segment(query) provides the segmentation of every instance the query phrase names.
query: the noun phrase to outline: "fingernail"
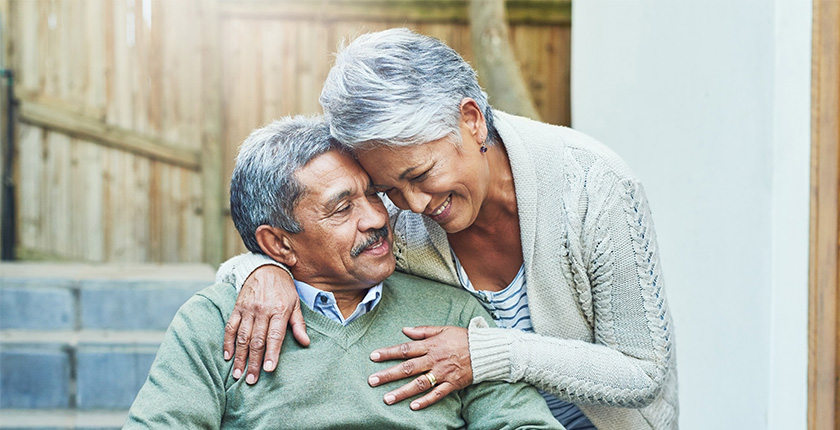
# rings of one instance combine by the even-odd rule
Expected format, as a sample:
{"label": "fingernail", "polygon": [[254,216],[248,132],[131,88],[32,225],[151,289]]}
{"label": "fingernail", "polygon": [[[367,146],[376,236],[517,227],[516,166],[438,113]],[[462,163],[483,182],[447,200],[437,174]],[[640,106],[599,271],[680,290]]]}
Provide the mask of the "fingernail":
{"label": "fingernail", "polygon": [[235,369],[233,375],[235,379],[239,379],[241,377],[242,371],[239,369]]}
{"label": "fingernail", "polygon": [[380,353],[376,352],[372,352],[370,356],[370,359],[375,361],[376,360],[380,359]]}
{"label": "fingernail", "polygon": [[226,361],[229,360],[231,355],[229,351],[224,351],[224,358]]}
{"label": "fingernail", "polygon": [[248,374],[246,378],[246,383],[248,384],[252,384],[256,382],[256,377],[252,374]]}
{"label": "fingernail", "polygon": [[395,396],[391,394],[387,394],[384,398],[386,404],[390,404],[394,403],[395,400]]}
{"label": "fingernail", "polygon": [[420,405],[420,404],[416,402],[412,402],[414,403],[411,403],[410,407],[412,410],[416,410],[419,409]]}
{"label": "fingernail", "polygon": [[269,371],[273,371],[274,367],[273,366],[273,362],[270,360],[269,360],[265,362],[264,368],[265,370],[271,372]]}
{"label": "fingernail", "polygon": [[379,378],[375,376],[371,376],[370,378],[369,376],[369,385],[374,386],[376,386],[378,383],[379,385],[380,379]]}

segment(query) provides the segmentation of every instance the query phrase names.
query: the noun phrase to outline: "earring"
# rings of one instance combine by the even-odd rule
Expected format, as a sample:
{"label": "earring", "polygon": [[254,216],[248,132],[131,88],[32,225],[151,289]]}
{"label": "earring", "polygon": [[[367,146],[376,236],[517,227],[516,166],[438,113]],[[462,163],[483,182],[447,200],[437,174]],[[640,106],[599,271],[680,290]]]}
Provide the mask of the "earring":
{"label": "earring", "polygon": [[487,152],[488,149],[486,145],[486,138],[482,138],[481,141],[480,147],[480,151],[482,154]]}

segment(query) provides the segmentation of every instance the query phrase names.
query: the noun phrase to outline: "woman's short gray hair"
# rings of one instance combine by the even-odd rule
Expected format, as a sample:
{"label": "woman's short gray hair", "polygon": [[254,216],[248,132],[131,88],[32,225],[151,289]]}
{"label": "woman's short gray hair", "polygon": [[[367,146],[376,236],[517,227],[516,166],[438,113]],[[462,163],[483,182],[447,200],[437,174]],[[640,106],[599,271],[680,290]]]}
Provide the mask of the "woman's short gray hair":
{"label": "woman's short gray hair", "polygon": [[335,63],[328,75],[320,97],[320,101],[333,136],[342,143],[354,149],[363,149],[378,145],[395,146],[415,145],[449,137],[460,143],[459,125],[461,101],[467,97],[474,99],[485,116],[489,131],[488,143],[492,144],[498,136],[493,125],[492,112],[485,93],[478,84],[475,70],[459,54],[439,40],[413,32],[405,27],[361,35],[337,54]]}
{"label": "woman's short gray hair", "polygon": [[230,200],[232,219],[246,246],[251,252],[262,253],[256,238],[256,231],[259,226],[266,225],[282,229],[291,233],[299,233],[304,230],[294,216],[294,209],[305,190],[295,177],[295,172],[317,156],[339,147],[330,135],[328,126],[322,117],[295,116],[282,118],[252,132],[240,147],[231,181]]}

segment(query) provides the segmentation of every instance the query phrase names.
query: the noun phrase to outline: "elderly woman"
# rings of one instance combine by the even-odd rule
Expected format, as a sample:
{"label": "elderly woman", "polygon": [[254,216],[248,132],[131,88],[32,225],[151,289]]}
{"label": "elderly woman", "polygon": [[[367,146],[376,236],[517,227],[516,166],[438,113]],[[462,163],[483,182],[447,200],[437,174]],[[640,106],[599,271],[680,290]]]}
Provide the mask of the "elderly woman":
{"label": "elderly woman", "polygon": [[[492,110],[472,68],[454,51],[440,41],[400,28],[362,35],[339,53],[319,98],[335,138],[352,150],[376,187],[390,199],[398,270],[468,289],[491,312],[498,329],[476,321],[468,329],[449,327],[416,327],[403,330],[414,341],[372,352],[371,360],[406,360],[368,379],[372,386],[412,376],[408,383],[384,397],[389,404],[424,393],[409,404],[412,409],[422,409],[452,391],[480,381],[525,381],[539,388],[558,420],[570,429],[665,429],[677,427],[677,380],[673,330],[650,211],[641,184],[619,157],[600,143],[578,132]],[[248,281],[226,332],[226,356],[230,359],[234,334],[239,329],[236,367],[244,369],[244,350],[253,335],[251,363],[261,361],[265,336],[269,334],[265,370],[272,370],[290,311],[295,287],[280,267],[265,265]],[[271,262],[259,256],[246,255],[235,258],[220,269],[220,276],[239,285],[257,267]],[[300,320],[292,319],[295,337],[306,342]],[[250,365],[248,380],[255,383],[260,368]],[[274,315],[256,309],[279,309]]]}

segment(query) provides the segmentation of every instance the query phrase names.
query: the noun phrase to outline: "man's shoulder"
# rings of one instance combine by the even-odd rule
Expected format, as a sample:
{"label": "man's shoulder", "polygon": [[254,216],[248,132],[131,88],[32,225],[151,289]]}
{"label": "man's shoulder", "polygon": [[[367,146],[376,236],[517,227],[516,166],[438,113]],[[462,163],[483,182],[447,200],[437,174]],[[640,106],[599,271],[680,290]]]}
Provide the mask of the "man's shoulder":
{"label": "man's shoulder", "polygon": [[457,288],[450,285],[404,273],[396,271],[384,281],[384,285],[388,290],[388,294],[398,297],[402,300],[409,301],[420,299],[427,300],[431,297],[436,301],[446,301],[454,303],[464,303],[474,299],[471,294],[461,288]]}
{"label": "man's shoulder", "polygon": [[196,312],[202,309],[213,311],[213,308],[225,318],[232,313],[237,297],[237,293],[234,287],[228,283],[216,283],[197,292],[182,306],[179,312]]}

